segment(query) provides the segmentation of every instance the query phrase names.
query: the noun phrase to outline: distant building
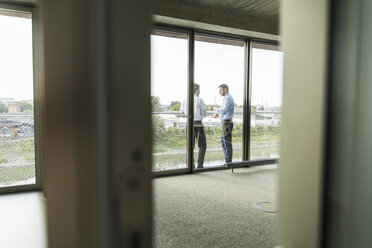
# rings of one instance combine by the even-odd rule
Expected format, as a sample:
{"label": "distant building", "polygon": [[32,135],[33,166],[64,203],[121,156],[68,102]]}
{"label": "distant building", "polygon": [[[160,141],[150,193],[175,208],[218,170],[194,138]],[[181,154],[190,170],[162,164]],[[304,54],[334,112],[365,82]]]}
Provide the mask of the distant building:
{"label": "distant building", "polygon": [[8,113],[17,113],[21,112],[20,109],[20,103],[18,102],[8,102]]}
{"label": "distant building", "polygon": [[278,126],[280,122],[281,118],[281,114],[279,113],[275,113],[271,112],[267,113],[263,112],[256,112],[258,113],[251,114],[251,125],[252,127],[257,126]]}
{"label": "distant building", "polygon": [[20,102],[23,102],[33,105],[34,101],[33,103],[33,100],[20,100]]}
{"label": "distant building", "polygon": [[13,98],[0,98],[0,102],[1,102],[7,106],[8,106],[8,103],[11,102],[15,102],[15,99]]}

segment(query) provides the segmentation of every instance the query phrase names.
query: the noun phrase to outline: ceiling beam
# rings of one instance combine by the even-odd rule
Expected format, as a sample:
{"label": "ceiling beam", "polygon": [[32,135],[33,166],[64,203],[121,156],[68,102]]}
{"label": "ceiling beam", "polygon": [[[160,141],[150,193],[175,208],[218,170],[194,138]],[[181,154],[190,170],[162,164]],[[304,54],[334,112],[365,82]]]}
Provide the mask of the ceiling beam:
{"label": "ceiling beam", "polygon": [[224,8],[205,6],[180,1],[168,0],[157,0],[155,6],[155,15],[164,16],[181,19],[228,27],[232,28],[241,29],[264,33],[278,35],[278,20],[272,18],[254,15],[240,11],[232,10]]}

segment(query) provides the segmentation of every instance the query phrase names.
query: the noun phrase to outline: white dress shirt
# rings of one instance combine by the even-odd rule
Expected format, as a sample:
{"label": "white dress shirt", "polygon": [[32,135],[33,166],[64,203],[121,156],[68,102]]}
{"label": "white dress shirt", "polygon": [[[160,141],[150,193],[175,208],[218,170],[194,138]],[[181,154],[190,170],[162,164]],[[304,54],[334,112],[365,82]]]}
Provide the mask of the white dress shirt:
{"label": "white dress shirt", "polygon": [[[194,93],[194,121],[202,121],[203,119],[203,117],[205,117],[207,113],[206,112],[206,105],[202,99],[196,95]],[[184,112],[187,116],[188,114],[188,109],[186,100],[185,100],[182,105],[181,108],[181,112]]]}

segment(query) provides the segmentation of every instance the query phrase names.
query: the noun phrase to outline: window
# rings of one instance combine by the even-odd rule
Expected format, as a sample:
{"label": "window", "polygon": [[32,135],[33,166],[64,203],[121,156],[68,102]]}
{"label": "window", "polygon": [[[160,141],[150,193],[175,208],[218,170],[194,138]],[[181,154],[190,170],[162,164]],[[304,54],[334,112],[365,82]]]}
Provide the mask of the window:
{"label": "window", "polygon": [[[197,35],[195,38],[195,83],[200,84],[200,96],[208,106],[221,106],[223,97],[219,93],[219,85],[224,84],[228,85],[229,89],[229,94],[233,97],[235,106],[233,121],[234,125],[232,135],[232,161],[242,161],[243,151],[243,113],[245,58],[245,42],[238,40],[230,40],[225,38]],[[204,167],[210,167],[219,166],[225,163],[224,153],[221,144],[221,122],[220,118],[213,118],[213,111],[209,111],[207,117],[203,121],[206,137],[207,149],[205,157]],[[196,150],[194,156],[198,156]]]}
{"label": "window", "polygon": [[187,101],[188,71],[188,35],[183,33],[164,31],[154,31],[151,37],[151,84],[153,139],[153,171],[158,171],[176,169],[183,169],[187,168],[187,118],[186,114],[181,112],[181,105]]}
{"label": "window", "polygon": [[279,145],[279,133],[281,118],[282,94],[283,53],[279,51],[276,46],[257,43],[253,43],[252,58],[252,82],[251,103],[250,158],[251,160],[258,159],[262,159],[279,158],[279,153],[278,147]]}
{"label": "window", "polygon": [[0,9],[0,32],[1,36],[0,43],[0,143],[0,188],[13,186],[28,185],[36,185],[36,180],[35,138],[34,103],[33,56],[33,41],[32,18],[32,12]]}
{"label": "window", "polygon": [[[232,153],[231,160],[234,164],[246,165],[248,160],[251,166],[258,160],[256,164],[263,164],[262,160],[272,163],[279,157],[279,134],[281,118],[282,92],[282,63],[283,55],[278,49],[276,45],[256,42],[247,39],[207,33],[193,33],[187,30],[160,27],[151,34],[151,69],[152,73],[151,84],[153,134],[153,171],[161,173],[166,170],[189,171],[198,170],[201,162],[204,168],[214,168],[224,166],[229,156],[221,134],[221,119],[215,116],[213,109],[221,107],[224,97],[220,95],[219,86],[224,83],[229,87],[228,92],[234,100],[233,129],[231,136]],[[195,119],[196,112],[193,120],[183,107],[189,104],[200,102],[199,97],[205,104],[206,115],[201,122]],[[195,93],[194,85],[200,85],[199,91]],[[202,133],[200,127],[205,131],[201,136],[197,136]],[[201,152],[204,146],[205,152]]]}

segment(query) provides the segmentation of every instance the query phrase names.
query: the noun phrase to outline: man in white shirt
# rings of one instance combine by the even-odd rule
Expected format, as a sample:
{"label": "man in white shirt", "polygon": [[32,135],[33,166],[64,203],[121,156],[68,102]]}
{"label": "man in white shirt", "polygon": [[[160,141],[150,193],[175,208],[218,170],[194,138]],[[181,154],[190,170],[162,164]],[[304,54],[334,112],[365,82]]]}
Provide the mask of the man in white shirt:
{"label": "man in white shirt", "polygon": [[[199,97],[200,91],[200,85],[196,84],[195,83],[193,88],[194,90],[194,141],[196,138],[198,145],[199,149],[198,158],[198,163],[197,168],[203,168],[204,159],[207,146],[206,141],[205,133],[204,131],[204,127],[202,123],[203,117],[207,116],[206,115],[206,106],[203,100]],[[185,113],[187,116],[187,106],[186,101],[182,104],[181,109],[181,111]],[[193,141],[193,151],[194,149],[195,141],[194,143]]]}

